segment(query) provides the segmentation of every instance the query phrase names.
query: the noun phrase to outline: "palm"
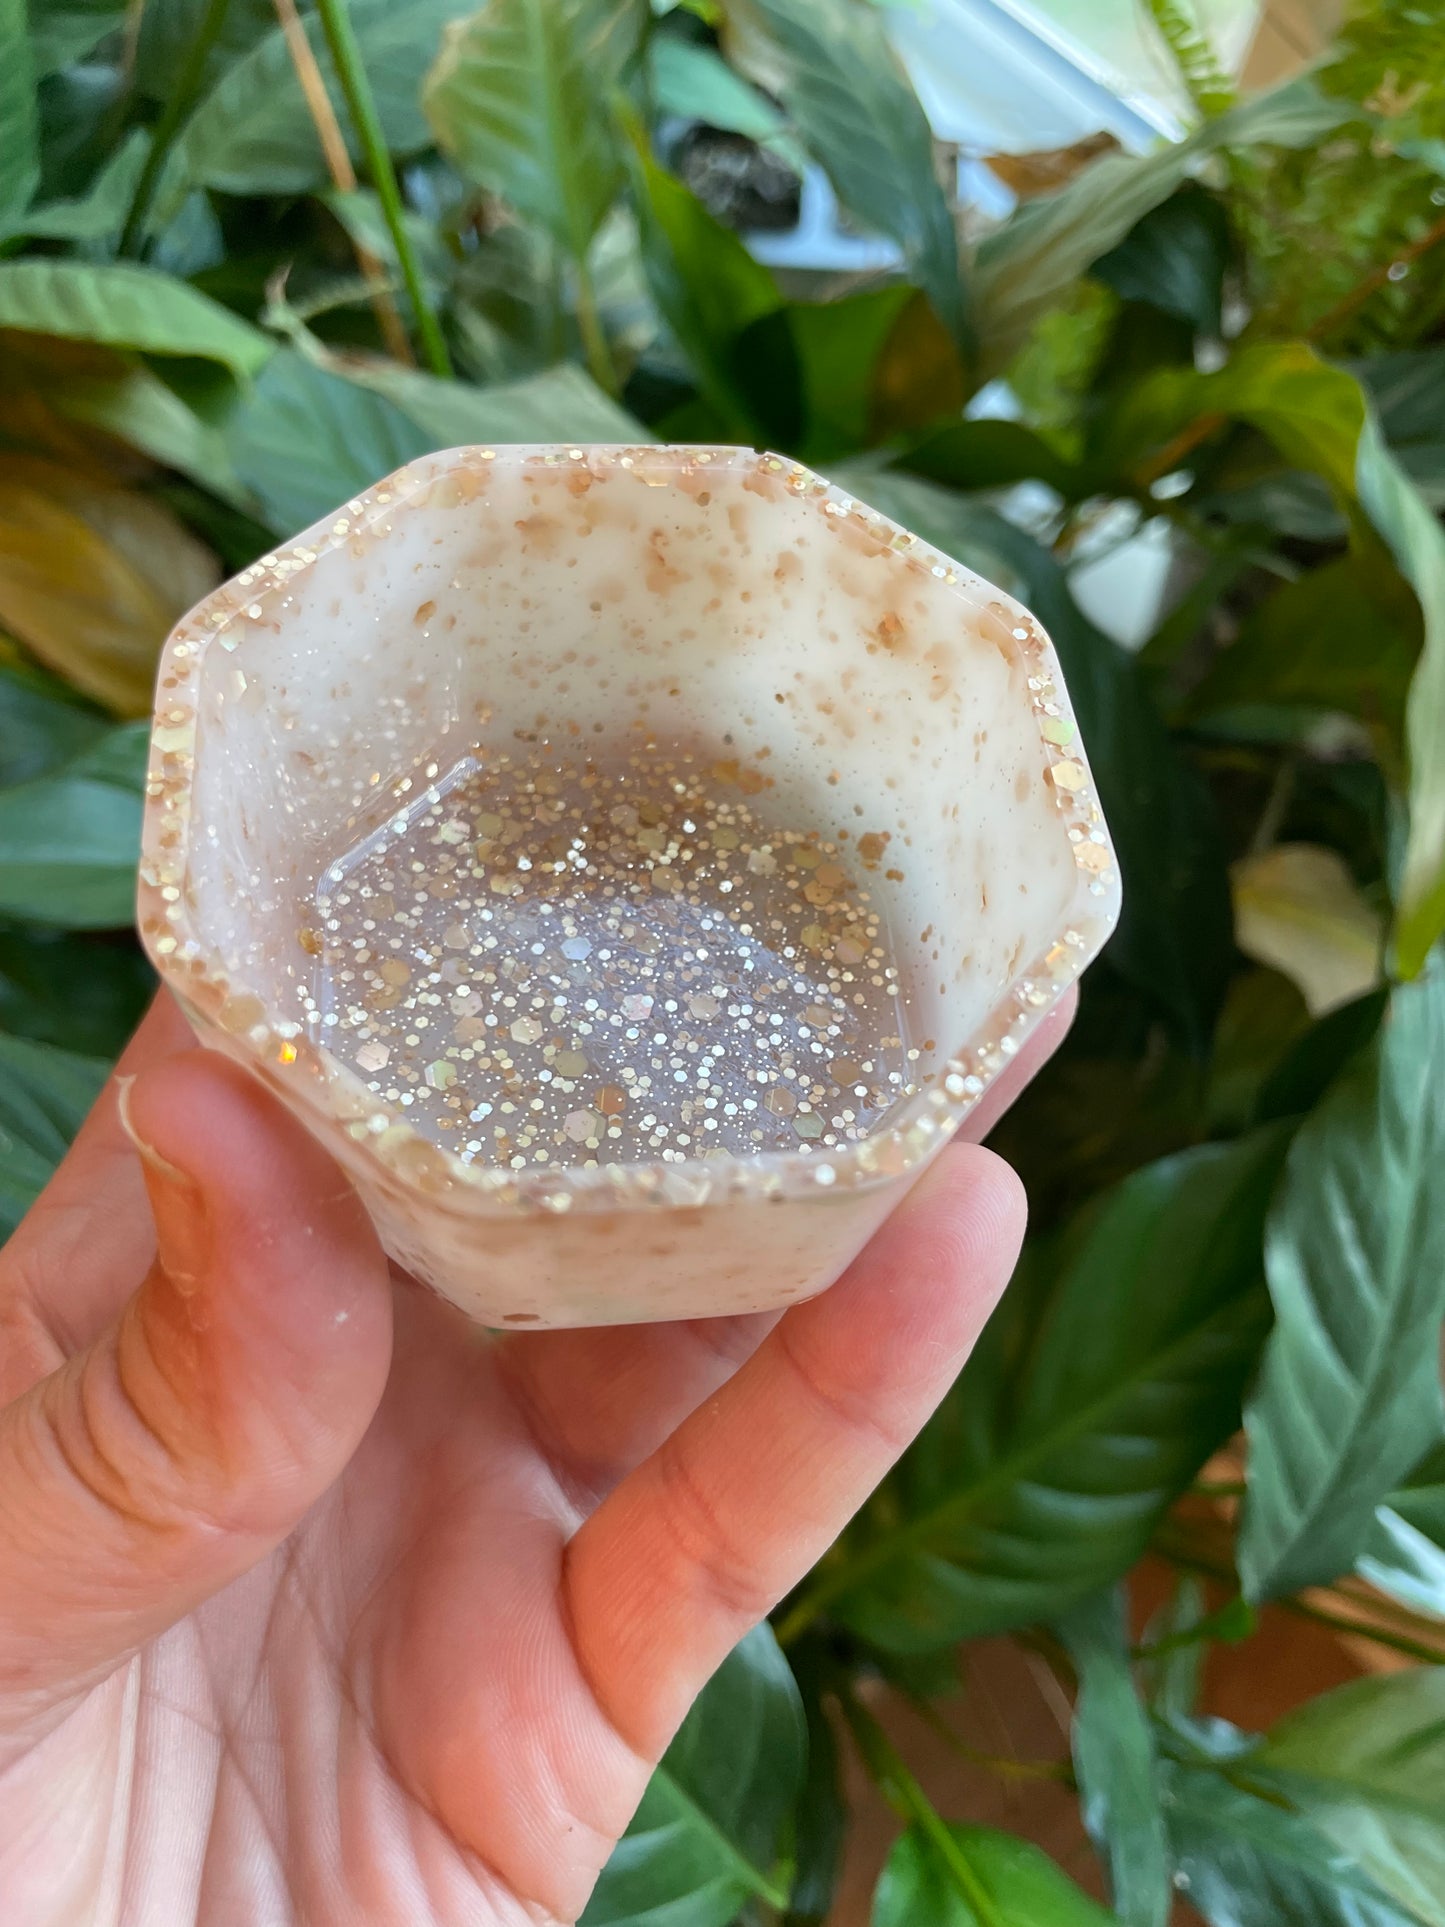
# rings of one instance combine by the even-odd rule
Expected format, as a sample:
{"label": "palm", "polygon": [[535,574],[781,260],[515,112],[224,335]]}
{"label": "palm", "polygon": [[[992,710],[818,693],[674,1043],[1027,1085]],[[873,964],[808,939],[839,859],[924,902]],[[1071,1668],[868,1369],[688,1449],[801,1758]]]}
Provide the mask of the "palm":
{"label": "palm", "polygon": [[[900,1213],[846,1282],[772,1332],[769,1319],[489,1339],[404,1278],[391,1283],[391,1317],[371,1306],[386,1388],[340,1472],[259,1556],[232,1559],[236,1574],[117,1663],[86,1662],[96,1637],[61,1620],[44,1651],[55,1678],[43,1694],[17,1693],[0,1563],[0,1788],[20,1827],[0,1832],[0,1886],[25,1920],[399,1922],[572,1923],[690,1699],[736,1638],[809,1566],[947,1385],[1010,1265],[1017,1222],[1012,1192],[985,1154],[970,1151],[926,1203]],[[30,1390],[66,1354],[98,1340],[145,1265],[149,1214],[113,1121],[99,1115],[4,1258],[0,1397]],[[124,1570],[97,1578],[104,1600],[127,1585]],[[93,1237],[98,1197],[108,1235]]]}

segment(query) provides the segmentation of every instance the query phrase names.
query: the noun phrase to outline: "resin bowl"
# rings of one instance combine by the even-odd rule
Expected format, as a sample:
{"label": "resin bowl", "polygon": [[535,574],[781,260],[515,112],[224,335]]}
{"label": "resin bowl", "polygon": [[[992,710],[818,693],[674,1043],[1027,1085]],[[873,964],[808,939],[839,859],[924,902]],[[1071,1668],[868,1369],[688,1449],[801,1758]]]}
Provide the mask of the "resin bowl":
{"label": "resin bowl", "polygon": [[[160,667],[138,899],[143,942],[204,1043],[237,1059],[301,1117],[349,1174],[395,1261],[489,1327],[586,1325],[751,1312],[801,1300],[832,1283],[1108,936],[1119,909],[1118,872],[1049,639],[1017,601],[792,461],[735,448],[526,447],[464,448],[414,462],[248,569],[195,608],[169,638]],[[316,989],[342,860],[439,793],[451,773],[526,754],[619,755],[640,740],[688,744],[752,775],[768,809],[862,872],[890,937],[911,1042],[909,1082],[866,1128],[750,1154],[703,1144],[657,1156],[595,1157],[557,1132],[534,1161],[490,1157],[442,1140],[340,1048],[336,1013]]]}

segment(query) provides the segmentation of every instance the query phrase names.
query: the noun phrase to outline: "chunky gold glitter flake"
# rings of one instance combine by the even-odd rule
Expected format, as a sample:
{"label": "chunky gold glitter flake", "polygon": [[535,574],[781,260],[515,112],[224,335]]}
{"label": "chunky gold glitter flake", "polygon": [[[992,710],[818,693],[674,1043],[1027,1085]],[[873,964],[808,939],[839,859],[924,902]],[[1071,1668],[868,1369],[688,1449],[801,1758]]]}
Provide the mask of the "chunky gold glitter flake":
{"label": "chunky gold glitter flake", "polygon": [[594,765],[538,745],[527,758],[467,759],[327,869],[301,948],[317,958],[311,997],[314,1036],[360,1074],[379,1104],[400,1109],[411,1128],[470,1164],[511,1169],[822,1150],[862,1140],[896,1102],[913,1094],[906,1008],[883,922],[846,842],[776,821],[763,800],[770,784],[756,765],[647,744],[611,767]]}

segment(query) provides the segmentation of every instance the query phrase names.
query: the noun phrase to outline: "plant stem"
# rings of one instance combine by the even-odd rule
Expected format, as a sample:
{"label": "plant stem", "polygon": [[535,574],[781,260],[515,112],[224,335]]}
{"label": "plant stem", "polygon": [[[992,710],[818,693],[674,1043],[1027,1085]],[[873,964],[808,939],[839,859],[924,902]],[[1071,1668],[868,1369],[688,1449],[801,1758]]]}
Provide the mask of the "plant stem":
{"label": "plant stem", "polygon": [[867,1770],[902,1820],[917,1827],[929,1839],[967,1903],[973,1908],[981,1927],[1006,1927],[995,1905],[968,1860],[966,1854],[888,1738],[878,1721],[860,1703],[850,1685],[838,1684],[838,1699]]}
{"label": "plant stem", "polygon": [[147,157],[120,235],[119,254],[132,257],[138,252],[156,186],[171,147],[204,77],[205,64],[223,26],[230,0],[210,0],[155,127]]}
{"label": "plant stem", "polygon": [[604,391],[615,398],[621,389],[598,311],[594,286],[586,260],[579,257],[576,263],[577,297],[577,319],[589,370],[593,378]]}
{"label": "plant stem", "polygon": [[1365,277],[1307,331],[1307,339],[1318,340],[1326,336],[1342,321],[1347,318],[1375,291],[1390,280],[1392,269],[1398,266],[1407,268],[1426,253],[1445,240],[1445,216],[1441,216],[1425,234],[1396,251],[1389,262],[1377,268]]}
{"label": "plant stem", "polygon": [[426,299],[419,266],[406,226],[399,187],[347,9],[345,0],[318,0],[318,11],[346,103],[386,220],[416,321],[424,356],[433,374],[449,378],[454,370],[437,320]]}
{"label": "plant stem", "polygon": [[[355,171],[319,66],[296,7],[296,0],[274,0],[282,32],[335,187],[345,194],[357,188]],[[415,366],[415,357],[381,262],[358,240],[353,239],[353,247],[368,288],[368,296],[383,340],[391,356],[406,366]]]}
{"label": "plant stem", "polygon": [[930,1702],[918,1695],[908,1694],[905,1699],[911,1710],[924,1723],[966,1763],[1006,1780],[1074,1785],[1074,1777],[1070,1766],[1064,1761],[1029,1761],[989,1754],[972,1747],[953,1730]]}

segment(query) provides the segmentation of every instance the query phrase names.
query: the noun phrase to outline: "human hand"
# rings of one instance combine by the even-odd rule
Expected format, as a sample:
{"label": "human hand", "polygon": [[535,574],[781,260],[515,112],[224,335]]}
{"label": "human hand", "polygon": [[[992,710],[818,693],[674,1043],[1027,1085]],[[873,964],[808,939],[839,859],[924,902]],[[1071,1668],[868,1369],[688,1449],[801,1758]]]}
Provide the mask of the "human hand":
{"label": "human hand", "polygon": [[[388,1267],[367,1217],[328,1156],[293,1118],[231,1064],[201,1050],[167,999],[155,1006],[56,1177],[0,1257],[0,1916],[21,1926],[399,1922],[554,1925],[574,1921],[689,1703],[738,1638],[802,1577],[914,1435],[956,1375],[1013,1266],[1024,1220],[1020,1186],[1000,1160],[971,1144],[946,1151],[835,1288],[782,1316],[492,1338]],[[1052,1017],[1009,1075],[1016,1089],[1063,1033],[1067,1010]]]}

